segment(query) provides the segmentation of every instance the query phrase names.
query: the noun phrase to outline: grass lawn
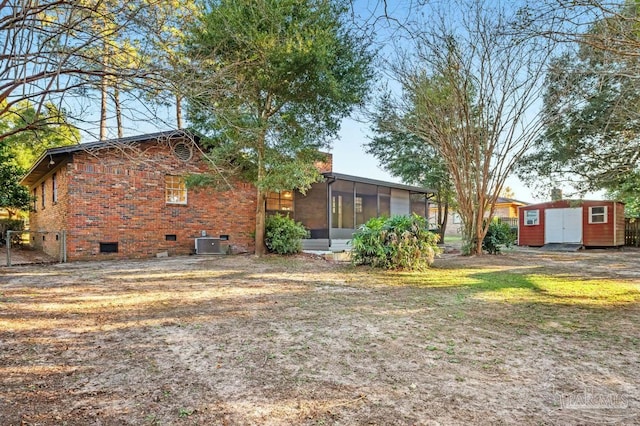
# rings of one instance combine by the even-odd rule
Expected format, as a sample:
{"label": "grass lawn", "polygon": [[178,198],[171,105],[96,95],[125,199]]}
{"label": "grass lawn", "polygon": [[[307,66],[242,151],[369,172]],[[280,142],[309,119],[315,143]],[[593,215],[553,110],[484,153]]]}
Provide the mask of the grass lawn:
{"label": "grass lawn", "polygon": [[309,257],[189,257],[135,261],[73,263],[64,265],[0,268],[0,425],[104,425],[363,424],[386,425],[443,424],[545,424],[640,423],[640,296],[638,252],[548,254],[516,251],[506,255],[475,258],[444,256],[426,273],[385,272],[330,263]]}

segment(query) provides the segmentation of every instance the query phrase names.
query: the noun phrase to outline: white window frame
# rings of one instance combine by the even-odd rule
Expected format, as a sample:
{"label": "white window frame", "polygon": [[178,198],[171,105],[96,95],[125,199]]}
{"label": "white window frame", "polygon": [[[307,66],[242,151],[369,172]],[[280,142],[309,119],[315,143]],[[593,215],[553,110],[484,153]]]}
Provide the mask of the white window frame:
{"label": "white window frame", "polygon": [[[604,224],[608,223],[608,206],[590,206],[589,209],[589,215],[588,224]],[[593,210],[596,209],[603,209],[603,212],[594,213]],[[602,221],[593,219],[597,217],[598,218],[602,217]]]}
{"label": "white window frame", "polygon": [[524,226],[535,226],[540,225],[540,212],[539,208],[534,210],[524,210],[524,216],[523,220]]}
{"label": "white window frame", "polygon": [[461,217],[459,213],[452,213],[452,223],[455,224],[461,224],[462,222],[462,221]]}
{"label": "white window frame", "polygon": [[183,205],[187,205],[187,190],[185,182],[183,177],[174,175],[165,175],[165,200],[166,204]]}

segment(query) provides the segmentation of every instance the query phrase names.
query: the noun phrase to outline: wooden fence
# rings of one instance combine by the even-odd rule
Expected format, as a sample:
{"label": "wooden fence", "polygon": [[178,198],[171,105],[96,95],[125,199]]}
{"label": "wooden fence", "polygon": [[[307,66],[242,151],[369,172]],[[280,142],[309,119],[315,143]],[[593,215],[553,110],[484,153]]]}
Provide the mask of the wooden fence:
{"label": "wooden fence", "polygon": [[639,247],[640,245],[640,218],[631,218],[633,219],[625,218],[625,245]]}

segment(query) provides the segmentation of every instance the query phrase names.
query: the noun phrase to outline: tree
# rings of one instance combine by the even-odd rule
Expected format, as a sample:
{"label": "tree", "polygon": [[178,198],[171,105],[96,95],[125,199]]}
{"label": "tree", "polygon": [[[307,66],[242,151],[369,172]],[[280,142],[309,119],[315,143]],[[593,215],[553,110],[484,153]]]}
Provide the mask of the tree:
{"label": "tree", "polygon": [[511,199],[514,199],[515,195],[515,194],[512,188],[508,186],[507,186],[503,188],[503,189],[500,193],[500,197]]}
{"label": "tree", "polygon": [[[38,113],[33,105],[28,100],[13,105],[0,120],[0,133],[13,134],[4,139],[2,146],[11,157],[14,164],[19,168],[15,170],[22,172],[29,169],[37,158],[48,148],[76,144],[80,142],[80,133],[75,127],[68,125],[64,114],[51,104],[44,105],[44,110]],[[42,125],[31,126],[32,123],[47,123],[46,127]],[[11,132],[15,129],[30,129],[15,133]],[[15,177],[20,178],[21,174]]]}
{"label": "tree", "polygon": [[[603,189],[629,200],[633,193],[640,167],[640,83],[637,78],[640,62],[640,57],[625,53],[617,40],[631,40],[632,35],[637,38],[638,20],[640,5],[627,3],[619,14],[594,23],[576,47],[555,58],[547,76],[547,87],[544,98],[544,111],[548,118],[545,130],[533,152],[525,158],[519,171],[520,177],[527,182],[538,185],[546,189],[561,184],[572,188],[581,193]],[[612,50],[606,46],[618,46]],[[597,46],[593,40],[600,40]]]}
{"label": "tree", "polygon": [[371,56],[359,38],[346,28],[342,18],[346,9],[327,0],[221,0],[212,3],[189,35],[186,50],[191,66],[185,70],[180,79],[185,89],[189,117],[196,129],[209,138],[204,140],[219,171],[226,170],[255,184],[257,192],[256,229],[256,255],[264,254],[265,201],[267,192],[294,189],[304,191],[321,176],[314,166],[320,152],[337,133],[341,119],[351,113],[354,106],[363,102],[371,72]]}
{"label": "tree", "polygon": [[[159,82],[161,73],[150,61],[130,60],[132,46],[146,44],[151,30],[157,27],[158,22],[151,22],[159,15],[153,12],[157,7],[167,11],[167,0],[46,0],[32,1],[0,0],[0,36],[4,42],[0,44],[0,120],[18,104],[29,100],[41,121],[30,122],[24,127],[15,127],[0,135],[0,144],[6,138],[23,131],[28,131],[59,122],[59,118],[45,112],[52,105],[59,111],[64,111],[68,120],[90,132],[90,113],[96,101],[91,92],[98,82],[103,80],[105,91],[109,85],[123,87],[135,86],[140,88]],[[138,103],[130,112],[138,118],[149,115]]]}
{"label": "tree", "polygon": [[183,98],[181,84],[172,84],[181,80],[175,76],[183,68],[188,65],[188,60],[181,47],[185,44],[187,35],[186,30],[195,24],[202,14],[202,8],[197,0],[166,0],[145,12],[152,16],[144,16],[141,22],[153,24],[147,30],[147,43],[141,45],[142,55],[146,60],[153,64],[158,76],[152,80],[152,84],[146,87],[142,96],[150,103],[160,104],[174,107],[176,128],[180,129],[184,127],[184,122],[182,106]]}
{"label": "tree", "polygon": [[[520,19],[514,7],[489,6],[480,1],[461,0],[440,9],[441,3],[434,4],[428,15],[430,21],[416,29],[413,58],[405,48],[404,55],[394,73],[402,88],[402,95],[395,100],[396,113],[401,119],[400,131],[415,135],[424,143],[431,146],[444,161],[451,176],[463,225],[463,236],[468,254],[481,254],[483,240],[489,224],[485,219],[486,214],[493,215],[496,201],[508,176],[513,172],[515,164],[532,145],[540,132],[543,118],[534,107],[540,96],[545,69],[553,47],[550,41],[540,38],[522,39],[513,29]],[[460,10],[465,10],[465,17],[458,14]]]}
{"label": "tree", "polygon": [[402,126],[399,117],[394,114],[393,107],[389,103],[388,98],[383,98],[377,112],[373,117],[373,127],[374,135],[366,147],[367,152],[375,156],[383,168],[406,183],[434,189],[436,193],[435,201],[438,211],[436,218],[440,242],[444,242],[449,208],[453,204],[455,197],[453,185],[445,163],[434,148],[415,135],[401,131]]}
{"label": "tree", "polygon": [[24,174],[24,170],[17,166],[13,157],[9,151],[0,144],[0,208],[5,208],[9,213],[10,218],[15,214],[17,210],[29,210],[31,199],[28,189],[20,184],[20,177]]}

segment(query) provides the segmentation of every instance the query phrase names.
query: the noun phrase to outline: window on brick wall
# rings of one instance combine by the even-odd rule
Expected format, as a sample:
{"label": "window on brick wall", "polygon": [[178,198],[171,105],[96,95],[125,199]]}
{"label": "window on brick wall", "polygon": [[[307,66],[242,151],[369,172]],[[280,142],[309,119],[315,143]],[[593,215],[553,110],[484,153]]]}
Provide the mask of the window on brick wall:
{"label": "window on brick wall", "polygon": [[269,211],[293,211],[293,191],[282,191],[280,192],[268,192],[266,200],[266,209]]}
{"label": "window on brick wall", "polygon": [[187,190],[184,178],[180,176],[166,175],[165,178],[165,199],[167,204],[187,204]]}
{"label": "window on brick wall", "polygon": [[32,207],[33,211],[37,211],[37,188],[34,188],[32,192],[33,192],[32,195],[33,200],[32,201]]}
{"label": "window on brick wall", "polygon": [[57,178],[56,173],[53,173],[52,178],[52,202],[55,203],[57,202],[58,196]]}
{"label": "window on brick wall", "polygon": [[42,182],[41,185],[41,207],[44,208],[45,208],[45,202],[46,198],[45,193],[45,182]]}

